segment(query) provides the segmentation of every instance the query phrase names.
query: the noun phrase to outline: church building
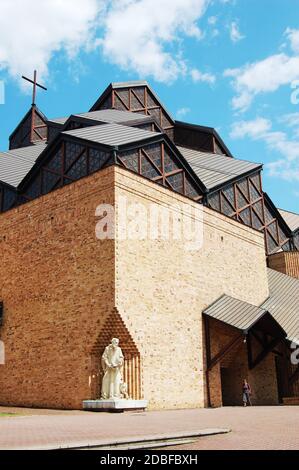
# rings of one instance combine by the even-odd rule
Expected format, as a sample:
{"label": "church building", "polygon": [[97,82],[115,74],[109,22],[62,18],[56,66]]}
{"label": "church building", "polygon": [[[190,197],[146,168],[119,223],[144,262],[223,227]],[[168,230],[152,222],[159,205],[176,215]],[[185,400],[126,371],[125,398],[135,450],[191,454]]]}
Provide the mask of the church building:
{"label": "church building", "polygon": [[[124,357],[123,375],[131,399],[147,399],[149,409],[170,409],[242,405],[242,381],[246,377],[253,391],[252,400],[255,405],[299,404],[299,214],[276,207],[263,185],[262,173],[263,165],[234,157],[215,129],[175,120],[146,81],[110,84],[86,113],[50,119],[34,104],[9,137],[9,150],[0,153],[0,405],[72,409],[82,409],[83,400],[99,399],[103,375],[100,358],[112,338],[118,338]],[[202,242],[191,249],[182,237],[123,236],[124,224],[136,222],[142,208],[143,219],[154,207],[186,227],[195,223]]]}

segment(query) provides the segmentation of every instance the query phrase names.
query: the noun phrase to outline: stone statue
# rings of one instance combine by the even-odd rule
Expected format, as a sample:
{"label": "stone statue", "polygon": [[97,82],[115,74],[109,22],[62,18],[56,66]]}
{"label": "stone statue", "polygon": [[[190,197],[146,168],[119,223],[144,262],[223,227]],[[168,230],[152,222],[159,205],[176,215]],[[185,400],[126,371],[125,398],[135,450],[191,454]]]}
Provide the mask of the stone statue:
{"label": "stone statue", "polygon": [[102,384],[101,399],[105,400],[110,399],[120,399],[124,397],[123,391],[123,387],[122,370],[124,361],[124,357],[121,349],[119,346],[119,339],[113,338],[110,345],[106,347],[104,352],[102,356],[102,366],[104,373]]}

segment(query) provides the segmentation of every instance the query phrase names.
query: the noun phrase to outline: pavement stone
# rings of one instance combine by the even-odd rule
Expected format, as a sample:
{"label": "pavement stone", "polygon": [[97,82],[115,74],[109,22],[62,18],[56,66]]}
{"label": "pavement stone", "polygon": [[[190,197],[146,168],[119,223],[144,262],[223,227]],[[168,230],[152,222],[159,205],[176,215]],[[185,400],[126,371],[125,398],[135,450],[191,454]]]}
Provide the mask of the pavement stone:
{"label": "pavement stone", "polygon": [[266,449],[280,450],[299,449],[299,407],[276,406],[278,407],[228,407],[213,409],[177,410],[163,411],[116,413],[77,411],[35,410],[8,408],[0,407],[0,412],[20,412],[20,416],[12,417],[0,417],[0,449],[33,449],[86,446],[93,442],[107,443],[121,439],[177,433],[196,432],[206,428],[228,428],[232,431],[228,434],[206,437],[202,437],[192,444],[186,444],[183,448],[173,447],[182,450],[218,449],[249,449],[253,450]]}

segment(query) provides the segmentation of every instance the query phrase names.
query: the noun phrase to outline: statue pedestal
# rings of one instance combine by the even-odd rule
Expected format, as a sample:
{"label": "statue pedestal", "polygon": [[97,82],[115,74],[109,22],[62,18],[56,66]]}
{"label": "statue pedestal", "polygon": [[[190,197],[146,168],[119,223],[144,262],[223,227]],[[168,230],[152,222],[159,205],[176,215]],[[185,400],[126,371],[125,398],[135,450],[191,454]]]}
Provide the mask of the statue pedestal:
{"label": "statue pedestal", "polygon": [[119,412],[132,410],[136,411],[137,410],[143,410],[147,408],[148,402],[147,400],[118,399],[112,399],[102,400],[87,400],[83,401],[83,410],[100,411],[112,411]]}

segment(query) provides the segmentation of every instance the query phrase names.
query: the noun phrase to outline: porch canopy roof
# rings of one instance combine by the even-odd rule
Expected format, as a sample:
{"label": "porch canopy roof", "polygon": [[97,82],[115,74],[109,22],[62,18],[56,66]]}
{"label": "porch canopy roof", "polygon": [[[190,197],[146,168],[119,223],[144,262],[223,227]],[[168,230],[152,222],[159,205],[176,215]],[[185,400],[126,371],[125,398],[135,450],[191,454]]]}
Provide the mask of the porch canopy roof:
{"label": "porch canopy roof", "polygon": [[270,294],[269,298],[260,306],[269,312],[284,329],[287,333],[287,339],[291,342],[293,342],[299,345],[299,280],[274,270],[268,268],[268,277]]}
{"label": "porch canopy roof", "polygon": [[287,334],[280,324],[275,319],[266,309],[259,307],[224,294],[217,300],[202,312],[207,316],[222,322],[235,328],[240,331],[245,335],[253,328],[263,331],[276,337],[286,338]]}

